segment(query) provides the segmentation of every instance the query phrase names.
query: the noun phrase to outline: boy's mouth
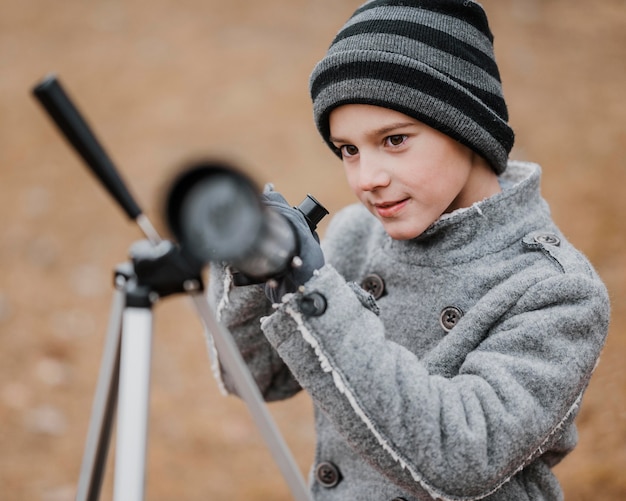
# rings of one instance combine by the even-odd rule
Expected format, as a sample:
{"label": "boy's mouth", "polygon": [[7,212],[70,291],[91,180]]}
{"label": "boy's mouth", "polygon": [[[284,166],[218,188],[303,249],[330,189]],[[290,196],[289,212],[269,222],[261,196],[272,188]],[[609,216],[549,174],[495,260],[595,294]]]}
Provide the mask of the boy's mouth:
{"label": "boy's mouth", "polygon": [[382,218],[387,218],[392,217],[396,215],[405,207],[409,200],[408,198],[406,199],[388,202],[384,202],[378,203],[373,204],[376,211],[378,215]]}

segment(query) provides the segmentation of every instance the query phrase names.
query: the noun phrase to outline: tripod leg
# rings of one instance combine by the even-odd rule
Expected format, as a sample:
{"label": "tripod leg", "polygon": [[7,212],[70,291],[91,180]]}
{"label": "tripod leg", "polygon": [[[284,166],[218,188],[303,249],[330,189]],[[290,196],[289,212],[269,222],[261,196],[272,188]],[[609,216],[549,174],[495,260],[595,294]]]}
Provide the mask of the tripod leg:
{"label": "tripod leg", "polygon": [[126,307],[123,317],[120,363],[119,400],[115,464],[114,501],[139,501],[144,499],[148,425],[152,336],[152,313],[149,308],[137,307]]}
{"label": "tripod leg", "polygon": [[230,333],[225,327],[218,323],[203,293],[192,293],[191,295],[197,310],[207,329],[213,336],[222,363],[233,378],[239,394],[246,403],[252,416],[290,489],[295,501],[311,501],[311,497],[293,458],[287,446],[279,432],[266,406],[258,388],[247,367]]}
{"label": "tripod leg", "polygon": [[122,320],[122,313],[125,301],[124,292],[116,289],[112,305],[96,391],[92,407],[92,411],[77,490],[76,501],[98,501],[105,468],[118,389],[119,349]]}

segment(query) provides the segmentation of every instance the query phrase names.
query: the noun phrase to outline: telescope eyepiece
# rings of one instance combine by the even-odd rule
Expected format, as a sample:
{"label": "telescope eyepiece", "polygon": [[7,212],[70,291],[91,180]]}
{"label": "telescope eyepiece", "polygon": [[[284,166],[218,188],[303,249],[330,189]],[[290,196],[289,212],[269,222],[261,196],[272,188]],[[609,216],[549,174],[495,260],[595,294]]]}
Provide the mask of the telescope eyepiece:
{"label": "telescope eyepiece", "polygon": [[324,217],[328,214],[328,210],[311,195],[307,194],[306,198],[296,207],[304,216],[308,224],[311,231],[315,231],[318,225]]}

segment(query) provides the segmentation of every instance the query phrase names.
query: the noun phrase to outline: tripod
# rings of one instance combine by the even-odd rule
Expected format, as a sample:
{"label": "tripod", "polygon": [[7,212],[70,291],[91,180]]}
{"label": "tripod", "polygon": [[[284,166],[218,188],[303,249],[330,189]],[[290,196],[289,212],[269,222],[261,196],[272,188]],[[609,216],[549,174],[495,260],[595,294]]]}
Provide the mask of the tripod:
{"label": "tripod", "polygon": [[212,336],[223,366],[231,375],[237,391],[248,407],[254,420],[288,485],[295,501],[311,501],[310,495],[287,447],[274,423],[257,386],[228,330],[217,322],[204,294],[200,266],[177,246],[161,238],[128,191],[117,171],[80,114],[60,85],[56,77],[50,76],[36,86],[33,92],[70,142],[130,218],[136,222],[148,239],[135,243],[130,250],[131,260],[118,266],[115,271],[115,289],[78,485],[76,501],[97,501],[100,495],[116,405],[118,418],[114,480],[114,501],[140,501],[144,498],[152,341],[152,308],[158,299],[174,294],[185,293],[191,297],[205,328]]}
{"label": "tripod", "polygon": [[147,436],[152,338],[152,307],[158,299],[176,293],[189,293],[206,328],[211,332],[223,362],[235,377],[238,390],[247,403],[275,458],[281,458],[279,464],[293,492],[295,499],[308,500],[309,496],[297,472],[293,467],[284,443],[275,439],[278,435],[248,371],[233,341],[215,320],[203,294],[202,278],[181,258],[179,250],[168,241],[163,241],[155,246],[146,241],[140,241],[131,248],[131,261],[118,266],[115,272],[115,291],[107,332],[77,493],[76,501],[97,501],[102,483],[117,397],[118,407],[118,421],[115,464],[114,501],[144,499],[145,460]]}

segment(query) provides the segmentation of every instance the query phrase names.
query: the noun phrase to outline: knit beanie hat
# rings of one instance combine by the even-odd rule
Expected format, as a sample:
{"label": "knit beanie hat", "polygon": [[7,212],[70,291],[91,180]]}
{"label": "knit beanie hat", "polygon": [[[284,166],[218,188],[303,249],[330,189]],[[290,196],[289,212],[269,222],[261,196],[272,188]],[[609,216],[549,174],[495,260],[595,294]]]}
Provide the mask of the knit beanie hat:
{"label": "knit beanie hat", "polygon": [[498,175],[506,169],[508,155],[514,143],[514,134],[508,123],[508,114],[493,49],[493,38],[486,15],[480,4],[470,0],[370,0],[357,9],[337,35],[324,58],[315,67],[310,78],[310,88],[316,125],[323,138],[336,153],[340,155],[329,141],[329,113],[342,104],[369,104],[389,108],[412,117],[440,131],[472,149],[486,159]]}

